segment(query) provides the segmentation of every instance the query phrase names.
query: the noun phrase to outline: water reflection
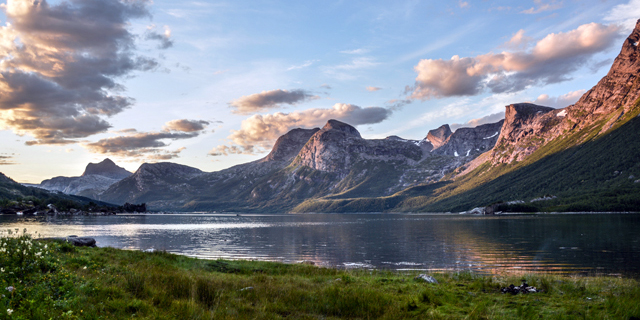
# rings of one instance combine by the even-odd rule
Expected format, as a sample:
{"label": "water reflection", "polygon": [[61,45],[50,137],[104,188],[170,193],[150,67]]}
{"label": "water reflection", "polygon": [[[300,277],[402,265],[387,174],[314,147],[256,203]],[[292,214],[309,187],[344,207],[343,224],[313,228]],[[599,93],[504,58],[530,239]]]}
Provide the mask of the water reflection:
{"label": "water reflection", "polygon": [[635,276],[640,274],[640,238],[637,232],[640,222],[640,215],[554,215],[491,217],[479,217],[440,215],[402,215],[380,214],[344,215],[332,214],[294,215],[194,215],[126,215],[102,217],[41,217],[21,218],[13,216],[0,216],[0,229],[19,228],[45,237],[71,235],[95,237],[99,246],[146,250],[151,248],[203,258],[238,258],[292,262],[306,260],[320,265],[336,267],[369,267],[395,269],[468,270],[484,273],[519,272],[539,271],[561,273],[618,273]]}

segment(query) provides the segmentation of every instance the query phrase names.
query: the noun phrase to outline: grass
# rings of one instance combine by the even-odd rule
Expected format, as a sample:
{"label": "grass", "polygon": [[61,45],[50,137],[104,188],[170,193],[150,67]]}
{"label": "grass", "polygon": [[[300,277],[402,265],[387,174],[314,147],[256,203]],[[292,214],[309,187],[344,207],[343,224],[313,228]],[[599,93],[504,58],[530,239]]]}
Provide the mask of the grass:
{"label": "grass", "polygon": [[[247,261],[201,260],[160,252],[153,253],[105,248],[76,248],[64,243],[35,241],[29,235],[7,235],[0,240],[0,266],[3,270],[0,274],[0,319],[120,319],[129,318],[152,319],[389,319],[572,319],[627,319],[640,316],[640,288],[637,280],[612,277],[575,277],[538,274],[493,276],[481,276],[468,273],[447,273],[433,274],[440,284],[430,284],[414,279],[417,274],[374,270],[338,270],[299,264]],[[512,284],[519,285],[522,279],[545,292],[522,295],[501,294],[500,288]]]}

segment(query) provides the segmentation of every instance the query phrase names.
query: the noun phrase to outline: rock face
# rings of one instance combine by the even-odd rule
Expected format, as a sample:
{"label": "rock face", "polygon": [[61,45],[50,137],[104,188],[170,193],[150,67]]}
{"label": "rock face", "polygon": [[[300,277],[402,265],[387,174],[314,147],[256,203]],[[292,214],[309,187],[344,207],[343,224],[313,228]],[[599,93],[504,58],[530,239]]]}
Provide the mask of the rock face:
{"label": "rock face", "polygon": [[[491,147],[498,135],[485,139],[500,129],[500,123],[471,128],[459,129],[460,133],[451,134],[448,125],[430,133],[434,137],[446,138],[441,146],[442,152],[430,152],[433,147],[430,142],[403,139],[393,136],[386,139],[363,139],[357,129],[350,125],[336,120],[329,120],[322,129],[294,129],[278,139],[270,153],[262,159],[216,172],[205,173],[193,168],[168,163],[160,164],[145,164],[132,175],[113,185],[100,196],[100,200],[120,204],[125,202],[138,203],[145,202],[151,210],[167,209],[174,210],[211,210],[243,207],[245,211],[254,208],[262,210],[290,208],[307,199],[321,197],[382,196],[393,194],[409,186],[438,181],[446,174],[461,165],[473,159],[480,151],[475,151],[458,157],[445,150],[460,150],[471,147],[480,150]],[[474,139],[465,143],[464,139]]]}
{"label": "rock face", "polygon": [[84,196],[97,199],[100,194],[113,184],[131,175],[131,173],[125,169],[116,165],[116,164],[108,158],[97,164],[91,163],[88,164],[82,176],[78,177],[55,177],[51,179],[43,180],[38,187],[51,191],[58,191],[67,194]]}
{"label": "rock face", "polygon": [[113,179],[120,180],[125,178],[131,175],[132,173],[123,168],[118,166],[110,159],[107,158],[101,162],[96,164],[92,163],[88,164],[82,176],[95,175],[101,176]]}
{"label": "rock face", "polygon": [[452,155],[456,157],[475,157],[490,150],[494,147],[502,128],[504,120],[495,123],[482,125],[472,128],[460,128],[450,135],[440,147],[435,148],[432,152],[436,154],[447,155]]}
{"label": "rock face", "polygon": [[[591,128],[599,128],[597,134],[603,134],[619,123],[625,121],[627,117],[637,115],[640,92],[640,49],[637,44],[640,39],[640,20],[638,20],[635,29],[624,42],[620,53],[616,58],[608,74],[574,104],[563,109],[554,109],[525,103],[509,105],[506,109],[505,120],[500,136],[492,153],[491,162],[494,164],[521,161],[544,145],[559,137],[567,136],[581,132],[590,132]],[[576,142],[581,143],[588,138],[586,135]]]}
{"label": "rock face", "polygon": [[430,142],[434,149],[438,148],[445,144],[446,140],[453,134],[448,124],[445,124],[440,127],[436,129],[429,131],[425,139]]}
{"label": "rock face", "polygon": [[302,129],[298,128],[290,131],[284,135],[278,138],[271,151],[266,157],[260,160],[260,162],[279,161],[291,161],[300,151],[304,145],[314,134],[320,130],[319,128],[309,129]]}

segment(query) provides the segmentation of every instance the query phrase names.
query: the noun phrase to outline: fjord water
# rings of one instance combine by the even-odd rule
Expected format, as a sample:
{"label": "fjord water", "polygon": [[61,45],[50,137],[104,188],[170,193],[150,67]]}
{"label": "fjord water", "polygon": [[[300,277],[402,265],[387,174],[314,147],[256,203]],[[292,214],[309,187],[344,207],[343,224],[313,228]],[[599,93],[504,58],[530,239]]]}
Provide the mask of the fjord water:
{"label": "fjord water", "polygon": [[491,217],[449,215],[383,214],[228,215],[194,214],[155,214],[151,215],[125,215],[94,217],[23,217],[0,215],[0,230],[15,229],[44,237],[75,235],[95,237],[99,246],[139,250],[161,250],[201,258],[251,259],[290,262],[311,261],[318,265],[344,268],[413,269],[462,271],[467,270],[485,274],[509,272],[534,272],[600,274],[619,274],[636,277],[640,275],[640,214],[605,214],[519,215]]}

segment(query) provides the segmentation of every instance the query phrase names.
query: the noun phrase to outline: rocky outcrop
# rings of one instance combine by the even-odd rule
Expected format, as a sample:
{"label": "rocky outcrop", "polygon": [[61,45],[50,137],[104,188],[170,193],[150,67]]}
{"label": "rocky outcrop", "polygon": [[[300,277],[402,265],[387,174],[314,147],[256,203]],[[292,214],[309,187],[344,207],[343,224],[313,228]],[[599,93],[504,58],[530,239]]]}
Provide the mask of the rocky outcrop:
{"label": "rocky outcrop", "polygon": [[331,120],[319,131],[314,134],[300,151],[293,165],[304,166],[317,170],[327,172],[348,172],[353,164],[364,159],[375,160],[419,161],[422,157],[422,150],[413,142],[402,139],[392,139],[370,140],[363,139],[357,129],[349,125],[336,120]]}
{"label": "rocky outcrop", "polygon": [[447,140],[452,134],[452,132],[448,124],[444,124],[438,128],[429,131],[425,139],[430,142],[434,150],[444,145]]}
{"label": "rocky outcrop", "polygon": [[284,135],[278,138],[271,151],[267,156],[259,162],[280,161],[291,161],[299,153],[302,148],[313,135],[320,130],[319,128],[309,129],[302,129],[298,128],[290,131]]}
{"label": "rocky outcrop", "polygon": [[131,175],[131,173],[125,169],[116,165],[116,164],[108,158],[99,163],[89,163],[86,167],[84,173],[78,177],[55,177],[51,179],[43,180],[37,187],[52,191],[57,191],[67,194],[84,196],[97,199],[101,193],[108,189],[113,184]]}
{"label": "rocky outcrop", "polygon": [[608,131],[617,123],[628,120],[629,113],[637,114],[639,109],[640,85],[640,49],[637,44],[640,39],[640,20],[638,20],[635,29],[624,42],[620,53],[616,58],[608,74],[604,77],[591,89],[584,94],[575,104],[562,109],[554,109],[526,103],[510,105],[506,107],[505,120],[500,136],[493,151],[491,160],[493,164],[521,161],[544,145],[557,138],[582,132],[583,136],[575,142],[567,145],[584,142],[588,135],[589,130],[583,130],[593,127],[599,130],[596,134],[602,134]]}
{"label": "rocky outcrop", "polygon": [[440,147],[436,148],[431,152],[434,154],[438,154],[459,157],[470,157],[474,158],[483,153],[493,148],[497,141],[503,125],[504,120],[494,123],[481,125],[473,128],[460,128],[450,135]]}
{"label": "rocky outcrop", "polygon": [[96,175],[101,176],[117,180],[123,179],[131,175],[132,173],[123,168],[118,166],[110,159],[106,158],[102,162],[98,163],[89,163],[86,167],[84,172],[81,176]]}

